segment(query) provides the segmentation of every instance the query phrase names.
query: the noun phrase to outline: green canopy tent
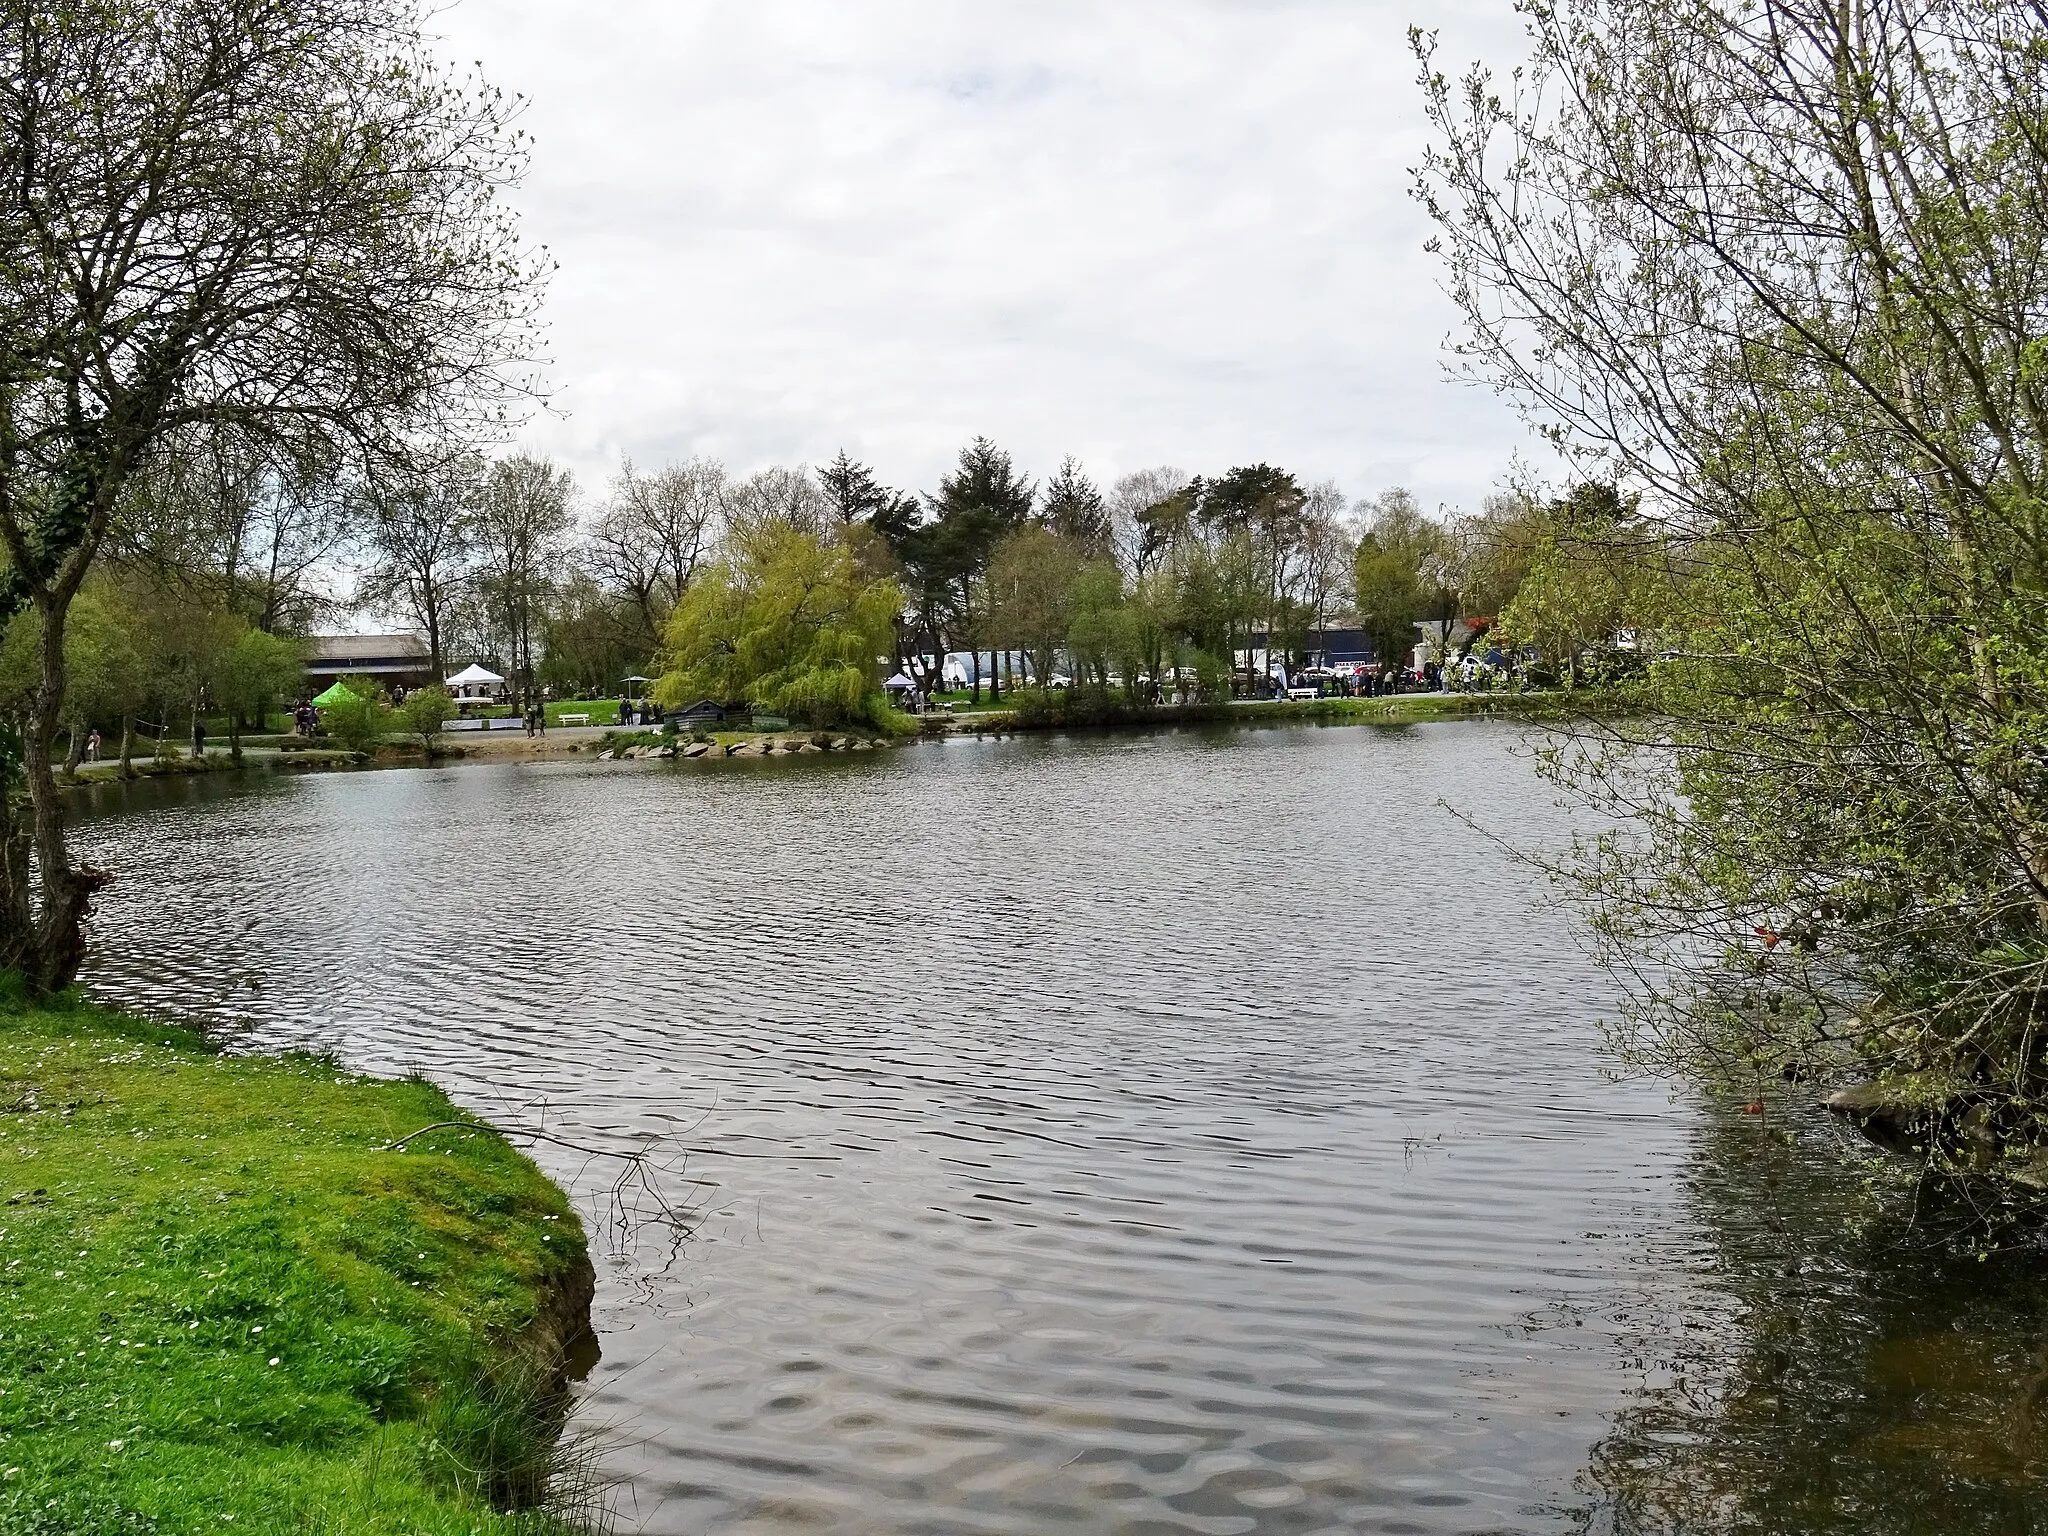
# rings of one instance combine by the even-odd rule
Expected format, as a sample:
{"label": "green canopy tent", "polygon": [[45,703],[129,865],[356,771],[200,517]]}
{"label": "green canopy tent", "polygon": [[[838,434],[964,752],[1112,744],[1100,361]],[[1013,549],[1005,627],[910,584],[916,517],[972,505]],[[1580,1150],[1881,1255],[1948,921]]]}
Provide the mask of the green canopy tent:
{"label": "green canopy tent", "polygon": [[349,686],[345,680],[338,680],[311,701],[315,708],[324,708],[357,696],[357,691]]}

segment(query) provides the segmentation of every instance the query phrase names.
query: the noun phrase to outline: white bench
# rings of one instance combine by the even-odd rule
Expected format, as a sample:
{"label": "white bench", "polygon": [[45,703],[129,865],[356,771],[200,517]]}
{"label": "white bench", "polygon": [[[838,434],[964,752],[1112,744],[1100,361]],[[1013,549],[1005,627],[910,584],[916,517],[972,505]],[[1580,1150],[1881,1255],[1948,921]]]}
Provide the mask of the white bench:
{"label": "white bench", "polygon": [[564,713],[558,717],[558,724],[565,727],[570,726],[588,726],[591,722],[591,715],[587,713]]}

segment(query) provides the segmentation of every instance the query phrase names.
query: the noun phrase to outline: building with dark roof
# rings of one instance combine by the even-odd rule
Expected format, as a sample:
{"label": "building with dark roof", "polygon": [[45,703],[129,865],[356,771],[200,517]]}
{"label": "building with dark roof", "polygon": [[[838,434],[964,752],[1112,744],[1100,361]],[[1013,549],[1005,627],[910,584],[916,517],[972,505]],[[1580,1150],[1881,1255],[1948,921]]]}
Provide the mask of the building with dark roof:
{"label": "building with dark roof", "polygon": [[371,677],[384,686],[412,688],[438,681],[431,666],[431,654],[423,636],[408,634],[312,636],[307,643],[306,675],[308,688],[316,694],[344,677]]}

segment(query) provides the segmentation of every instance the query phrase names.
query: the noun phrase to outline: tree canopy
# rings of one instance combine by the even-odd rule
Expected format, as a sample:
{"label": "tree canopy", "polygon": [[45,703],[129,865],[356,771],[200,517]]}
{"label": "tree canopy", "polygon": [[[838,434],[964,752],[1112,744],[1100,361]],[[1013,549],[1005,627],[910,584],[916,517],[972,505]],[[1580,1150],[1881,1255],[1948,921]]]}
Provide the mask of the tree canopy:
{"label": "tree canopy", "polygon": [[801,526],[770,526],[706,571],[678,603],[665,632],[670,668],[657,683],[656,696],[670,708],[702,699],[787,714],[822,726],[882,718],[887,705],[880,688],[880,659],[888,654],[903,594],[892,581],[863,579],[847,546]]}

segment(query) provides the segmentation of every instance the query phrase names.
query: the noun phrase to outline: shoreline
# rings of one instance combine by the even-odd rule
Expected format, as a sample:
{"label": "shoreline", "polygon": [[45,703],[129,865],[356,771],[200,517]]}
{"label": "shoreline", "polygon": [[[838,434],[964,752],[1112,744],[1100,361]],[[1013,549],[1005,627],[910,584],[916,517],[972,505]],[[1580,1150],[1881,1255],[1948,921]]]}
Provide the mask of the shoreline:
{"label": "shoreline", "polygon": [[1419,693],[1376,697],[1246,701],[1141,707],[1117,706],[1073,713],[1002,707],[911,717],[918,728],[900,737],[843,728],[816,730],[793,727],[757,732],[716,732],[704,743],[687,736],[665,737],[658,728],[556,727],[535,738],[517,732],[485,733],[457,742],[444,736],[437,751],[386,742],[369,755],[318,746],[249,748],[239,765],[224,751],[209,751],[203,759],[140,760],[126,779],[115,761],[84,764],[72,780],[59,775],[59,786],[73,790],[160,778],[226,773],[342,771],[564,759],[590,754],[598,760],[705,761],[818,753],[884,751],[926,740],[963,736],[1144,734],[1191,727],[1394,726],[1471,719],[1545,720],[1599,705],[1596,695],[1581,693]]}
{"label": "shoreline", "polygon": [[[567,1196],[534,1163],[424,1080],[364,1077],[317,1056],[225,1056],[192,1032],[81,1004],[0,1013],[0,1289],[0,1383],[0,1527],[118,1531],[216,1529],[269,1532],[574,1533],[589,1495],[558,1473],[574,1357],[588,1347],[594,1276],[584,1232]],[[393,1150],[400,1137],[442,1121],[450,1128]]]}

